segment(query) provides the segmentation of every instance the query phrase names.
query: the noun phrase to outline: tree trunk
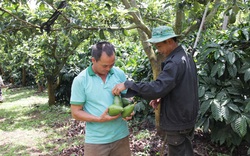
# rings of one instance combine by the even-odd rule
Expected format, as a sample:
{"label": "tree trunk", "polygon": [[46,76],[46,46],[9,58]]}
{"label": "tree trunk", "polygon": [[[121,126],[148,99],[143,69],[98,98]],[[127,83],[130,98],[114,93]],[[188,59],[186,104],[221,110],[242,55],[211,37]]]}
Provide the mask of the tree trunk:
{"label": "tree trunk", "polygon": [[48,102],[49,106],[55,105],[55,92],[54,81],[54,77],[52,76],[47,76],[47,80],[48,90],[48,95],[49,99]]}
{"label": "tree trunk", "polygon": [[[133,12],[129,13],[131,14],[133,18],[133,22],[139,27],[137,30],[140,37],[141,43],[146,54],[147,55],[151,65],[153,73],[153,78],[156,79],[159,74],[161,70],[161,63],[164,59],[165,58],[161,56],[163,55],[156,55],[151,44],[147,42],[145,42],[150,36],[151,38],[151,32],[149,28],[144,24],[140,14],[139,12]],[[160,106],[159,104],[158,109],[155,110],[155,114],[156,128],[158,133],[160,133]],[[130,7],[138,8],[138,7],[135,0],[129,0],[131,1],[126,0],[122,0],[123,3],[127,9],[132,8]]]}
{"label": "tree trunk", "polygon": [[22,67],[22,86],[26,86],[26,74],[27,76],[26,71],[25,67]]}
{"label": "tree trunk", "polygon": [[37,82],[38,90],[39,93],[44,91],[43,82]]}
{"label": "tree trunk", "polygon": [[4,71],[2,67],[0,65],[0,75],[4,76],[2,75],[4,75]]}
{"label": "tree trunk", "polygon": [[181,34],[182,32],[183,27],[182,25],[184,18],[184,12],[183,8],[184,4],[179,0],[177,0],[176,3],[176,12],[175,27],[175,33],[177,34]]}
{"label": "tree trunk", "polygon": [[[148,38],[144,32],[139,29],[138,28],[139,35],[141,39],[141,42],[143,46],[143,48],[149,59],[153,73],[153,79],[155,80],[158,76],[161,71],[161,61],[162,63],[165,58],[160,54],[156,55],[155,54],[151,45],[150,44],[150,43],[145,42],[146,38],[147,40]],[[159,104],[157,109],[155,109],[155,121],[157,133],[159,134],[161,133],[160,124],[160,106]]]}

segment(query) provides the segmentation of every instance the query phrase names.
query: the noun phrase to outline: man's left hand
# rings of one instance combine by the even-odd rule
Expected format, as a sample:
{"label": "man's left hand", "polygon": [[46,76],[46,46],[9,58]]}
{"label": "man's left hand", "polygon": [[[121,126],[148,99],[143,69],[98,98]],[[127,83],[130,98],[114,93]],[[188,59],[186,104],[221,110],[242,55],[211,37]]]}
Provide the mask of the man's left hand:
{"label": "man's left hand", "polygon": [[132,119],[133,115],[134,117],[135,112],[133,111],[130,115],[130,116],[123,118],[123,119],[127,121]]}

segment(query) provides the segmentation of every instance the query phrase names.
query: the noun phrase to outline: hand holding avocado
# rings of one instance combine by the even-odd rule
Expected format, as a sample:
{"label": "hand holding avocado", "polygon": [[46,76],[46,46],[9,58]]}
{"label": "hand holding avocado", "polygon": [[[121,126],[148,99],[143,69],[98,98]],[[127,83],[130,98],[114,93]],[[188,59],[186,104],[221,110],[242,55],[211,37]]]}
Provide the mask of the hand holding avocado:
{"label": "hand holding avocado", "polygon": [[118,118],[122,115],[120,114],[112,116],[109,115],[109,109],[106,109],[104,113],[100,116],[98,122],[105,122],[113,120]]}
{"label": "hand holding avocado", "polygon": [[121,114],[123,118],[127,120],[132,118],[133,117],[129,118],[126,118],[131,116],[135,113],[133,113],[134,107],[135,104],[132,104],[132,100],[130,100],[126,98],[122,98],[118,95],[117,95],[115,96],[114,97],[113,104],[109,106],[108,111],[108,112],[110,116],[114,116],[120,114]]}

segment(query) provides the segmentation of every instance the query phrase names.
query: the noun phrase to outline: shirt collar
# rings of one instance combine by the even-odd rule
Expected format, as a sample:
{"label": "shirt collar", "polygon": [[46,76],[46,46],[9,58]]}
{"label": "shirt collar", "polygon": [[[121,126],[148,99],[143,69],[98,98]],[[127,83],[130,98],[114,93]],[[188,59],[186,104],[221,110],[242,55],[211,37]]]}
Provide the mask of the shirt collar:
{"label": "shirt collar", "polygon": [[[91,76],[95,76],[96,75],[93,70],[92,68],[92,64],[88,67],[87,71],[88,69],[88,74]],[[111,73],[111,76],[114,72],[113,68],[111,68],[109,72],[110,75]]]}
{"label": "shirt collar", "polygon": [[167,58],[167,59],[170,58],[171,58],[177,53],[183,49],[181,45],[180,45],[174,49],[169,55]]}
{"label": "shirt collar", "polygon": [[163,69],[166,63],[167,62],[177,53],[182,50],[183,50],[182,46],[180,44],[178,47],[173,50],[161,64],[161,68]]}

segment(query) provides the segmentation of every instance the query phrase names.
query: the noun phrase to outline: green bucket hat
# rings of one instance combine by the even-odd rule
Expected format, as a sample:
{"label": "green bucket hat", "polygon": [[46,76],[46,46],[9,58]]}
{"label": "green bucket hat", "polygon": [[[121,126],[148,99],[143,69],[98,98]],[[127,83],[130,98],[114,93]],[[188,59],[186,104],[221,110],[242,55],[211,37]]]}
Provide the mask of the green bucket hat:
{"label": "green bucket hat", "polygon": [[160,27],[153,28],[152,33],[152,38],[148,39],[147,42],[156,43],[158,43],[166,40],[172,38],[177,37],[180,35],[176,35],[172,28],[167,26],[158,26]]}

